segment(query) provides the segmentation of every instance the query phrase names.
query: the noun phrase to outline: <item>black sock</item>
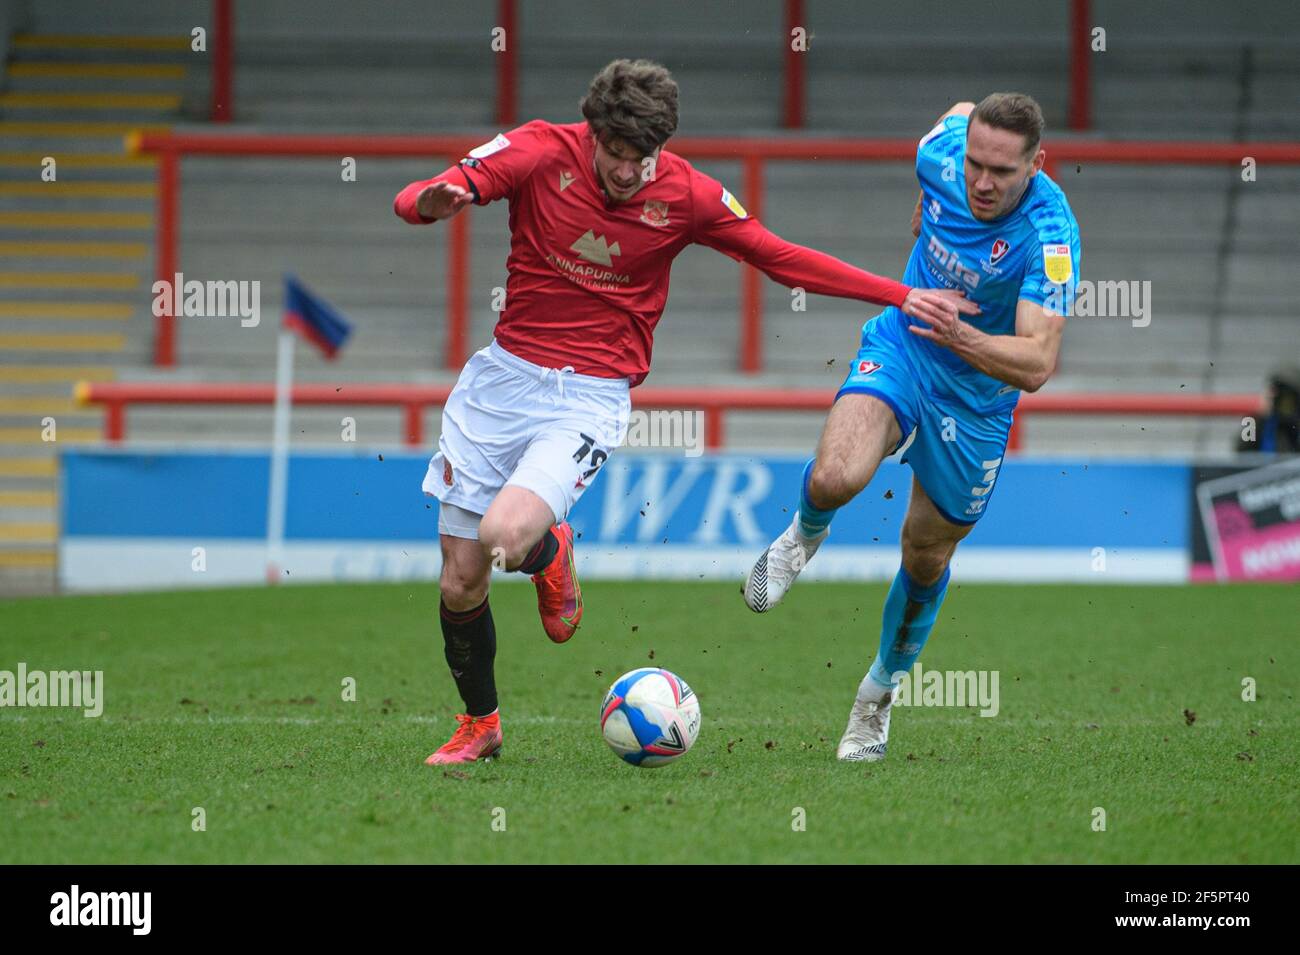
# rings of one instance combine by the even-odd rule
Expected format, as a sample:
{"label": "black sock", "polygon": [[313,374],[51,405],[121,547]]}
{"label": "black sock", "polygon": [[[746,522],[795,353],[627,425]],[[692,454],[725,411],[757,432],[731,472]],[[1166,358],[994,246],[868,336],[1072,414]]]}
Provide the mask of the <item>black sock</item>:
{"label": "black sock", "polygon": [[531,575],[535,574],[546,568],[554,559],[559,547],[559,541],[552,529],[548,528],[546,532],[524,559],[518,568],[519,572]]}
{"label": "black sock", "polygon": [[469,716],[487,716],[497,709],[498,705],[494,676],[494,661],[496,649],[496,637],[493,619],[486,597],[481,605],[470,610],[461,612],[450,610],[444,602],[440,604],[441,627],[445,644],[445,657]]}

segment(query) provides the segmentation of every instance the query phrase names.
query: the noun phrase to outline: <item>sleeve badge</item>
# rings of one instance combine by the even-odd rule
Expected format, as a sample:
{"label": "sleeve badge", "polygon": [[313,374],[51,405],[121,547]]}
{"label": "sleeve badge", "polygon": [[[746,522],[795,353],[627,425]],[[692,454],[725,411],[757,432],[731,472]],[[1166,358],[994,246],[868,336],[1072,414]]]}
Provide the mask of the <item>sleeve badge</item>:
{"label": "sleeve badge", "polygon": [[494,139],[489,142],[472,149],[469,153],[469,157],[476,159],[483,159],[509,146],[510,142],[504,134],[498,134]]}
{"label": "sleeve badge", "polygon": [[744,219],[748,217],[748,213],[740,203],[729,191],[724,188],[721,197],[722,203],[735,215],[740,219]]}
{"label": "sleeve badge", "polygon": [[1042,248],[1044,273],[1049,280],[1056,284],[1063,284],[1069,281],[1073,274],[1072,259],[1069,246],[1065,244],[1045,244]]}

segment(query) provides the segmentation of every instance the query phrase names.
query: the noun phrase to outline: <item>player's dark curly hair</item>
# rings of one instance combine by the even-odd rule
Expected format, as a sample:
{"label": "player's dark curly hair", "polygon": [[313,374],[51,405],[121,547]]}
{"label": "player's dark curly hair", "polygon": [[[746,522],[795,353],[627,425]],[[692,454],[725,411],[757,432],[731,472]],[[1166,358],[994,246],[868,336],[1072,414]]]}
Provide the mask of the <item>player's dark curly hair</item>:
{"label": "player's dark curly hair", "polygon": [[1032,155],[1037,152],[1045,126],[1045,121],[1039,104],[1030,95],[1019,93],[1000,93],[991,93],[976,106],[970,117],[971,121],[978,120],[988,126],[1007,130],[1022,135],[1025,140],[1024,155]]}
{"label": "player's dark curly hair", "polygon": [[586,95],[580,102],[582,113],[598,140],[606,142],[617,137],[646,156],[662,145],[676,132],[678,120],[678,88],[670,72],[660,64],[644,59],[619,59],[608,63],[593,79]]}

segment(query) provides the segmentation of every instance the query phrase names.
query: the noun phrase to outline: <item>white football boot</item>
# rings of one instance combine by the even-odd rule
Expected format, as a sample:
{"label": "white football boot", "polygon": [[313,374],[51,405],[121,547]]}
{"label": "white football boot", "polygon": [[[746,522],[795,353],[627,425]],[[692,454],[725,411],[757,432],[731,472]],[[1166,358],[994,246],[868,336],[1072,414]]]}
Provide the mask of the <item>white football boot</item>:
{"label": "white football boot", "polygon": [[846,729],[837,749],[837,758],[842,761],[877,761],[885,759],[892,706],[896,694],[894,688],[880,686],[869,678],[862,682],[868,687],[865,691],[860,687],[851,711]]}
{"label": "white football boot", "polygon": [[798,516],[790,525],[760,556],[747,575],[743,591],[746,604],[753,612],[763,613],[776,606],[782,599],[801,571],[816,552],[829,533],[829,527],[815,538],[808,540],[798,530]]}

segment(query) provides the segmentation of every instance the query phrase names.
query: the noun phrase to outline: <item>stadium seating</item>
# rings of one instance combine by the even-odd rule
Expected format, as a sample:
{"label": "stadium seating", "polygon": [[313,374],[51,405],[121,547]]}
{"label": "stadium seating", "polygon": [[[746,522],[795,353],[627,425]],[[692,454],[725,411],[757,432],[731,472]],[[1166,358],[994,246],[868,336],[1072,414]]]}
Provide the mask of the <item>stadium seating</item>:
{"label": "stadium seating", "polygon": [[[357,182],[342,183],[336,160],[198,158],[185,160],[180,263],[187,276],[261,281],[263,324],[253,330],[222,320],[182,319],[178,370],[151,368],[152,162],[124,155],[119,131],[138,124],[204,124],[207,60],[186,50],[190,29],[207,22],[207,3],[141,4],[75,1],[33,7],[11,42],[3,89],[0,244],[6,251],[0,310],[0,580],[49,574],[57,521],[52,453],[32,423],[52,413],[62,441],[94,438],[100,420],[71,404],[71,379],[266,380],[272,376],[282,272],[291,270],[357,323],[356,341],[334,366],[299,349],[300,380],[449,382],[455,375],[441,366],[446,241],[438,228],[416,231],[392,217],[391,197],[404,183],[441,169],[440,162],[361,160]],[[1263,167],[1249,184],[1233,168],[1093,166],[1059,170],[1084,234],[1083,276],[1153,282],[1153,321],[1143,329],[1113,318],[1072,321],[1054,391],[1240,392],[1256,390],[1277,362],[1300,360],[1290,261],[1300,203],[1300,169]],[[236,117],[241,127],[270,132],[465,132],[492,136],[491,10],[403,1],[384,19],[338,0],[239,6]],[[856,3],[809,1],[808,129],[825,135],[918,137],[950,102],[1006,87],[1039,95],[1055,136],[1062,135],[1066,97],[1064,16],[1031,0],[1003,5],[1018,17],[971,24],[943,13],[937,0],[863,14]],[[677,2],[636,7],[640,22],[602,21],[601,7],[567,1],[520,8],[520,116],[573,122],[585,85],[614,47],[673,67],[681,85],[683,134],[778,134],[780,2],[733,6]],[[1300,63],[1294,39],[1245,43],[1244,13],[1200,0],[1183,5],[1180,23],[1115,2],[1092,4],[1109,44],[1095,66],[1095,134],[1113,139],[1300,139]],[[745,377],[736,370],[740,266],[713,251],[693,247],[678,260],[658,342],[653,384],[838,385],[866,308],[812,296],[806,313],[792,313],[787,289],[765,282],[764,373]],[[905,164],[771,163],[767,168],[763,219],[779,233],[881,273],[902,273],[916,181]],[[1052,419],[1029,425],[1028,447],[1052,452],[1163,454],[1225,453],[1234,437],[1231,422]],[[146,441],[262,442],[270,433],[270,411],[140,409],[131,413],[131,438]],[[494,318],[489,296],[505,280],[506,208],[500,204],[472,213],[471,347],[487,343]],[[818,416],[735,414],[727,432],[733,447],[809,447],[818,432]],[[339,414],[329,409],[296,413],[297,441],[336,441]],[[355,415],[363,443],[397,441],[398,414],[370,409]],[[33,156],[58,155],[61,187],[38,190]],[[702,168],[744,196],[736,163],[700,162]],[[1009,62],[995,52],[1008,30],[1036,54]],[[14,99],[13,94],[81,93],[80,100]],[[928,8],[936,28],[908,28]]]}

